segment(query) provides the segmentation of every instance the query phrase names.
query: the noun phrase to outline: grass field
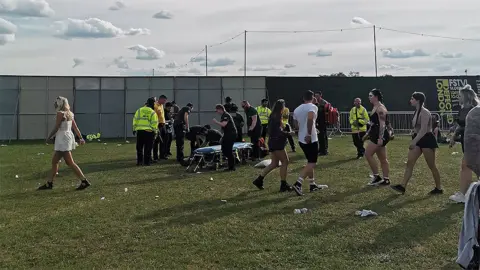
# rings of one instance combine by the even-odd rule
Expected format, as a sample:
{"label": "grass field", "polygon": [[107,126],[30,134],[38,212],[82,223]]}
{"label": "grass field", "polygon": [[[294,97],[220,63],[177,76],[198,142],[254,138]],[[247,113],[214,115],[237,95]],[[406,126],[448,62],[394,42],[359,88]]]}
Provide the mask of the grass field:
{"label": "grass field", "polygon": [[[349,138],[334,138],[330,143],[331,156],[319,158],[316,174],[317,183],[329,185],[329,189],[299,197],[292,193],[284,194],[278,193],[279,183],[278,170],[266,178],[265,190],[259,191],[251,183],[259,171],[250,165],[238,167],[235,173],[211,172],[188,174],[171,160],[151,167],[135,167],[135,143],[111,141],[89,143],[74,150],[74,157],[93,185],[85,191],[74,191],[77,182],[72,172],[62,163],[54,190],[40,192],[35,189],[44,181],[49,168],[53,146],[40,143],[16,143],[0,148],[0,268],[11,269],[25,268],[46,269],[153,269],[440,269],[458,269],[454,262],[464,206],[448,202],[448,196],[458,189],[458,173],[461,155],[451,155],[452,151],[462,152],[458,145],[452,150],[442,145],[438,153],[438,163],[446,194],[433,198],[426,194],[433,188],[433,181],[423,158],[419,162],[409,189],[404,196],[395,194],[390,188],[366,188],[369,173],[365,160],[354,160],[355,152]],[[400,137],[389,144],[392,183],[397,183],[403,175],[408,143],[407,137]],[[289,180],[292,184],[305,162],[302,153],[291,153]],[[354,211],[368,209],[378,212],[379,216],[370,218],[356,217]],[[308,214],[294,215],[293,210],[305,207],[311,210]]]}

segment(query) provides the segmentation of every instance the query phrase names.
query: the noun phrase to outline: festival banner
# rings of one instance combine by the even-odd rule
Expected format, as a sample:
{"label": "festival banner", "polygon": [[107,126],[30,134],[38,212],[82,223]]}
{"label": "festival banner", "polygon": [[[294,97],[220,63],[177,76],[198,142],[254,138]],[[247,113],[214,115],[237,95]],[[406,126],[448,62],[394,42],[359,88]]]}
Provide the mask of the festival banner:
{"label": "festival banner", "polygon": [[454,117],[452,113],[457,111],[460,109],[459,100],[459,90],[469,83],[467,79],[443,79],[439,78],[441,79],[436,79],[437,99],[437,104],[439,113],[440,111],[440,116],[446,118],[448,124],[454,124]]}

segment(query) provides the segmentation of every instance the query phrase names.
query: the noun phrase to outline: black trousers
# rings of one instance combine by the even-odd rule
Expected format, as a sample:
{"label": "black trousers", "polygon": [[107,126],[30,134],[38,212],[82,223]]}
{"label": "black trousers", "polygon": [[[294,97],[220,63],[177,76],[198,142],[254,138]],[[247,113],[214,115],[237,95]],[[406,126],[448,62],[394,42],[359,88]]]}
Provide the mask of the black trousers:
{"label": "black trousers", "polygon": [[167,144],[167,134],[166,129],[164,125],[159,124],[158,127],[159,131],[156,137],[153,146],[153,159],[156,160],[166,158],[168,152],[166,152]]}
{"label": "black trousers", "polygon": [[190,140],[190,144],[191,154],[189,155],[193,155],[193,152],[197,149],[199,148],[199,144],[198,146],[196,140],[192,140],[191,142]]}
{"label": "black trousers", "polygon": [[353,141],[354,144],[357,149],[357,156],[364,156],[365,151],[364,144],[363,140],[362,139],[366,134],[366,132],[361,132],[357,133],[352,133],[352,137]]}
{"label": "black trousers", "polygon": [[223,156],[227,158],[228,162],[228,168],[230,169],[234,169],[235,167],[235,159],[233,153],[233,149],[234,141],[236,140],[231,139],[223,138],[221,144],[221,148]]}
{"label": "black trousers", "polygon": [[265,141],[266,137],[268,129],[268,124],[262,124],[262,128],[261,137],[264,138]]}
{"label": "black trousers", "polygon": [[319,154],[328,154],[328,140],[327,125],[325,124],[318,126],[319,134],[318,133],[319,150]]}
{"label": "black trousers", "polygon": [[236,142],[242,142],[243,140],[243,136],[242,129],[241,127],[237,127],[237,133]]}
{"label": "black trousers", "polygon": [[248,134],[250,138],[252,145],[253,143],[252,150],[252,157],[255,158],[259,158],[260,156],[260,154],[259,141],[261,133],[259,130],[252,130],[254,131],[249,131]]}
{"label": "black trousers", "polygon": [[183,126],[184,125],[176,125],[178,126],[174,126],[175,133],[176,149],[176,160],[180,162],[183,162],[184,158],[184,150],[185,130]]}
{"label": "black trousers", "polygon": [[166,137],[166,146],[167,156],[170,155],[171,155],[171,146],[173,138],[173,134],[167,132]]}
{"label": "black trousers", "polygon": [[137,158],[137,164],[139,165],[143,164],[146,165],[150,165],[151,160],[151,156],[152,150],[155,134],[154,132],[149,132],[141,130],[137,132],[137,140],[136,144]]}

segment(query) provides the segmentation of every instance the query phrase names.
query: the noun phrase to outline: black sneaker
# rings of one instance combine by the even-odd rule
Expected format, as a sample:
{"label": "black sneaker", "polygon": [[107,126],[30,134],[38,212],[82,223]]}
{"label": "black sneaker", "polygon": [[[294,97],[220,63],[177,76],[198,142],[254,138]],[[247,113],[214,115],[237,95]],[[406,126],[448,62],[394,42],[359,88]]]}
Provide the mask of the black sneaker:
{"label": "black sneaker", "polygon": [[87,179],[83,180],[82,180],[80,185],[75,189],[77,190],[83,190],[90,186],[91,185]]}
{"label": "black sneaker", "polygon": [[433,190],[428,193],[431,195],[438,195],[443,194],[443,190],[442,189],[434,188]]}
{"label": "black sneaker", "polygon": [[405,187],[404,187],[401,185],[395,185],[390,187],[392,188],[392,189],[402,194],[405,194],[406,190]]}
{"label": "black sneaker", "polygon": [[315,183],[314,184],[310,184],[310,192],[314,192],[320,190],[324,189],[323,188],[323,187]]}
{"label": "black sneaker", "polygon": [[259,189],[262,190],[264,189],[263,184],[263,177],[259,176],[260,177],[256,177],[258,178],[256,179],[251,183],[254,185]]}
{"label": "black sneaker", "polygon": [[303,196],[302,188],[302,184],[301,183],[297,181],[293,186],[293,190],[295,191],[298,196]]}
{"label": "black sneaker", "polygon": [[377,186],[383,183],[384,183],[384,179],[383,179],[379,176],[377,175],[373,177],[372,178],[371,182],[368,183],[369,186]]}
{"label": "black sneaker", "polygon": [[39,189],[36,190],[49,190],[53,189],[53,183],[51,182],[47,182],[47,183],[37,188]]}
{"label": "black sneaker", "polygon": [[280,192],[282,192],[293,191],[293,187],[290,185],[285,181],[281,181]]}
{"label": "black sneaker", "polygon": [[390,185],[390,181],[389,178],[383,178],[383,183],[382,183],[379,185],[385,186],[389,186]]}

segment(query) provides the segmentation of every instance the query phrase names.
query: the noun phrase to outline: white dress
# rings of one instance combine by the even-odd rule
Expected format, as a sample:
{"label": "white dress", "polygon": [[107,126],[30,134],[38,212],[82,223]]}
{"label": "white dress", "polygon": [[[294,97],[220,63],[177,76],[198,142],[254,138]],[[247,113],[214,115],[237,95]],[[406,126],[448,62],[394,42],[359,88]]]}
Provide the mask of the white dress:
{"label": "white dress", "polygon": [[[74,150],[76,145],[75,141],[75,137],[72,131],[72,121],[68,121],[64,120],[65,121],[62,121],[59,129],[56,133],[55,138],[54,150],[57,151],[62,151],[62,152]],[[73,112],[72,114],[72,120],[73,118]]]}

